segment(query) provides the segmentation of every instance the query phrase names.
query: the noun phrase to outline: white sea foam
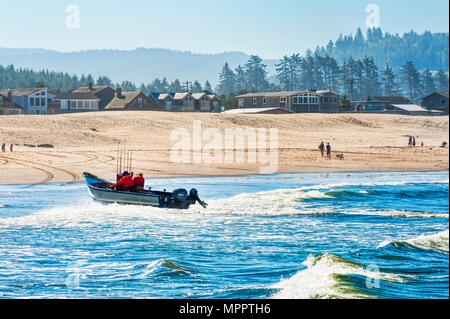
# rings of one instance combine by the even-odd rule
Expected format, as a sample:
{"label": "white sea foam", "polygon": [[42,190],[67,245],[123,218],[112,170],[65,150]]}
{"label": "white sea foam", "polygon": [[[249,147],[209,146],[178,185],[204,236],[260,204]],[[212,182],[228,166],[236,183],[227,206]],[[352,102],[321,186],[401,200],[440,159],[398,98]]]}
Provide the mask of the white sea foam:
{"label": "white sea foam", "polygon": [[379,280],[402,283],[407,281],[411,276],[398,275],[372,271],[364,265],[352,262],[328,253],[317,257],[310,255],[303,263],[307,268],[298,272],[298,273],[271,286],[274,289],[280,289],[271,297],[277,299],[301,299],[332,298],[373,298],[373,296],[356,288],[349,287],[348,285],[340,289],[339,280],[336,275],[360,275],[365,277],[372,281]]}
{"label": "white sea foam", "polygon": [[404,241],[392,240],[387,240],[379,244],[377,248],[381,248],[390,245],[400,245],[404,243],[420,248],[428,250],[440,252],[444,252],[449,253],[449,229],[437,233],[426,235],[420,235],[414,238],[409,239]]}

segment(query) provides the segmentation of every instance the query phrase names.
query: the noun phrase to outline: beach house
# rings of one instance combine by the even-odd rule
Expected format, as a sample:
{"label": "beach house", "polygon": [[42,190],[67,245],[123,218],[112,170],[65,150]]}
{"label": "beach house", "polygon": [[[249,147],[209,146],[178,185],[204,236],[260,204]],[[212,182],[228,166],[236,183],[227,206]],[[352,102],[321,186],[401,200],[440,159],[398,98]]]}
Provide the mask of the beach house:
{"label": "beach house", "polygon": [[383,112],[393,110],[393,105],[410,104],[410,100],[402,96],[372,96],[374,97],[369,97],[365,100],[357,101],[352,101],[351,103],[353,106],[355,111],[368,112]]}
{"label": "beach house", "polygon": [[440,111],[444,113],[442,114],[448,115],[449,113],[449,93],[447,92],[434,92],[422,98],[422,100],[421,105],[429,110],[434,111]]}
{"label": "beach house", "polygon": [[67,93],[63,92],[61,93],[56,93],[53,99],[59,106],[59,108],[52,109],[50,114],[61,113],[69,113],[86,112],[99,111],[99,107],[100,99],[92,93],[79,93],[73,92]]}
{"label": "beach house", "polygon": [[175,93],[173,97],[174,101],[172,109],[174,111],[194,111],[194,100],[190,93],[186,92],[182,92],[184,93]]}
{"label": "beach house", "polygon": [[[25,88],[21,89],[10,89],[11,101],[21,106],[26,114],[47,114],[47,108],[48,88]],[[0,94],[4,96],[8,96],[8,90],[0,90]]]}
{"label": "beach house", "polygon": [[284,108],[290,111],[299,113],[312,112],[334,113],[339,112],[340,94],[330,90],[311,90],[307,91],[270,92],[258,93],[250,93],[237,96],[239,108]]}
{"label": "beach house", "polygon": [[75,93],[91,93],[100,99],[99,106],[99,110],[104,110],[106,107],[111,101],[115,96],[115,90],[110,87],[106,86],[102,86],[94,87],[92,82],[90,82],[87,87],[82,87],[77,89],[72,92]]}
{"label": "beach house", "polygon": [[105,108],[106,111],[119,110],[162,110],[161,105],[154,99],[152,95],[148,96],[142,92],[138,91],[134,92],[122,92],[122,89],[118,88],[114,97],[110,102]]}
{"label": "beach house", "polygon": [[0,115],[12,115],[23,114],[24,110],[21,106],[13,102],[12,101],[12,94],[10,90],[8,90],[6,96],[0,93]]}

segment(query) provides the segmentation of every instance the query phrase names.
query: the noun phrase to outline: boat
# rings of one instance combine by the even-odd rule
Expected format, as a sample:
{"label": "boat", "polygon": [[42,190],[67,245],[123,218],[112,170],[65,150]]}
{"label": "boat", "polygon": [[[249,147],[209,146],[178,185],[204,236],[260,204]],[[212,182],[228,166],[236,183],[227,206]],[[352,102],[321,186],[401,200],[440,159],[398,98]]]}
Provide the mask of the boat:
{"label": "boat", "polygon": [[151,189],[139,191],[118,191],[111,188],[113,184],[98,177],[90,173],[86,172],[83,175],[87,184],[90,194],[96,200],[105,203],[112,203],[133,205],[154,206],[152,207],[179,209],[187,209],[196,202],[206,209],[207,204],[200,199],[197,191],[195,188],[191,189],[188,194],[187,189],[177,189],[171,192],[151,190]]}

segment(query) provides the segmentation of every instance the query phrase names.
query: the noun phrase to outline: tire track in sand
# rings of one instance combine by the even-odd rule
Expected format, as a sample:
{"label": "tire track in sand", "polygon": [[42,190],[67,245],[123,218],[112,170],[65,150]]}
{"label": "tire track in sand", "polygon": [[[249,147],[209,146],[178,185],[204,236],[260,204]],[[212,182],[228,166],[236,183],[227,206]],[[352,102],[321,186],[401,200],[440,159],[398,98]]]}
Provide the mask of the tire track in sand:
{"label": "tire track in sand", "polygon": [[51,172],[39,167],[34,167],[36,166],[29,165],[22,163],[22,161],[17,159],[8,157],[8,159],[7,159],[3,157],[2,160],[6,161],[7,163],[12,162],[18,165],[34,169],[43,172],[45,175],[46,173],[46,178],[43,180],[39,182],[31,184],[32,186],[46,183],[51,182],[49,181],[53,180],[54,176]]}
{"label": "tire track in sand", "polygon": [[[18,158],[14,158],[8,157],[8,159],[13,161],[18,164],[45,172],[48,176],[45,180],[38,183],[37,184],[47,183],[48,182],[54,179],[54,174],[47,170],[41,167],[43,167],[61,171],[71,176],[72,180],[68,183],[73,183],[79,181],[80,179],[78,175],[68,170],[48,165],[49,164],[43,164],[37,161],[34,161],[26,159]],[[27,165],[23,163],[27,163],[38,166],[38,167]]]}

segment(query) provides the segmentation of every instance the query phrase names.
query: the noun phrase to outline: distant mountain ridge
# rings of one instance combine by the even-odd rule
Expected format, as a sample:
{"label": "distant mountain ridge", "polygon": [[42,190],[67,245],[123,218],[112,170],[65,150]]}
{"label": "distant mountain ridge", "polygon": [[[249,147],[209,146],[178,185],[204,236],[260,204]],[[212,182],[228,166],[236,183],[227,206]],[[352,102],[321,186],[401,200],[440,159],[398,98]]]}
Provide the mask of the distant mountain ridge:
{"label": "distant mountain ridge", "polygon": [[[247,62],[250,56],[245,53],[237,51],[212,54],[196,53],[157,48],[138,48],[130,51],[109,49],[101,50],[90,50],[75,52],[64,52],[42,49],[26,49],[0,48],[0,65],[6,66],[13,63],[16,68],[29,68],[35,70],[45,69],[72,74],[91,74],[95,77],[106,75],[114,82],[119,83],[126,80],[133,82],[138,86],[142,83],[148,84],[156,78],[162,78],[166,77],[169,82],[178,79],[182,81],[192,81],[197,80],[203,85],[208,79],[214,87],[218,82],[219,74],[226,61],[232,69]],[[384,68],[387,62],[395,71],[408,61],[412,61],[419,70],[429,69],[433,71],[442,70],[448,72],[449,68],[449,33],[432,33],[427,31],[421,34],[411,31],[400,36],[396,34],[384,33],[378,28],[368,29],[364,36],[359,28],[354,35],[340,35],[336,42],[330,41],[326,47],[317,47],[315,51],[309,54],[329,55],[341,62],[350,57],[361,60],[365,56],[372,56],[378,68]],[[268,76],[273,82],[276,66],[280,60],[262,60],[267,66]]]}
{"label": "distant mountain ridge", "polygon": [[[161,79],[166,77],[169,82],[178,79],[182,81],[187,80],[191,81],[198,80],[203,84],[208,80],[215,85],[218,81],[218,76],[223,65],[227,62],[233,67],[245,64],[250,56],[242,52],[227,52],[215,54],[204,54],[156,48],[152,49],[140,48],[131,51],[119,50],[91,50],[76,52],[63,52],[41,49],[20,49],[0,48],[0,65],[14,64],[15,67],[29,68],[35,70],[47,69],[49,70],[66,72],[70,74],[91,74],[95,77],[105,75],[111,78],[114,82],[131,81],[138,85],[142,83],[148,84],[157,77]],[[269,73],[274,73],[274,66],[279,60],[263,60],[268,66]]]}

